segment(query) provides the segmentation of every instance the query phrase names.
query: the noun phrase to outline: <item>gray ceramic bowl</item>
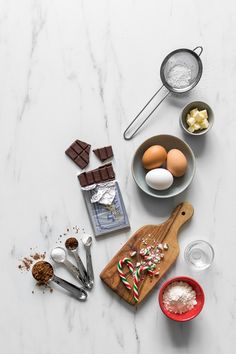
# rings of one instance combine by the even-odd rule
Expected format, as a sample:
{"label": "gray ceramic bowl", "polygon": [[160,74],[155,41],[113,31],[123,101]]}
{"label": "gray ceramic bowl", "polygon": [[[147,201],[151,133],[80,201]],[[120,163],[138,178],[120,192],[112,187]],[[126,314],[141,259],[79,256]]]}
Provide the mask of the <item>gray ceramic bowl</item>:
{"label": "gray ceramic bowl", "polygon": [[[132,165],[132,174],[135,181],[139,188],[149,195],[158,198],[168,198],[173,197],[179,194],[185,190],[190,184],[193,178],[195,171],[195,158],[193,153],[190,147],[182,140],[177,137],[170,135],[158,135],[150,138],[143,143],[139,147],[136,151],[133,158]],[[145,176],[147,172],[144,168],[142,164],[142,157],[145,151],[152,145],[161,145],[168,151],[174,148],[178,149],[186,156],[188,163],[187,171],[183,177],[174,178],[174,182],[171,187],[165,190],[156,190],[151,188],[146,184],[145,180]]]}
{"label": "gray ceramic bowl", "polygon": [[[195,101],[186,105],[183,109],[181,113],[179,121],[182,128],[187,134],[194,136],[204,135],[205,134],[212,128],[214,120],[214,115],[213,111],[210,106],[206,103],[199,101]],[[208,113],[208,117],[209,127],[206,129],[196,131],[192,133],[193,132],[188,131],[188,125],[186,119],[188,113],[194,108],[198,108],[198,110],[202,110],[206,109]]]}

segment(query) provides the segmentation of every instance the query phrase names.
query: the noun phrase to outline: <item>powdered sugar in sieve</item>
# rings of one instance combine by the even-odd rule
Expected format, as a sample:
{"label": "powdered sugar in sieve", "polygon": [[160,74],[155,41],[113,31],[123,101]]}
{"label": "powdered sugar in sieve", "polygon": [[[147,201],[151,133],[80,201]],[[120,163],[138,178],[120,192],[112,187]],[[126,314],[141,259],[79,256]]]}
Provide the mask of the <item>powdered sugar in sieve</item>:
{"label": "powdered sugar in sieve", "polygon": [[180,64],[173,66],[168,73],[166,79],[169,85],[174,88],[184,88],[189,86],[191,82],[192,77],[191,73],[191,69],[187,66],[185,65]]}

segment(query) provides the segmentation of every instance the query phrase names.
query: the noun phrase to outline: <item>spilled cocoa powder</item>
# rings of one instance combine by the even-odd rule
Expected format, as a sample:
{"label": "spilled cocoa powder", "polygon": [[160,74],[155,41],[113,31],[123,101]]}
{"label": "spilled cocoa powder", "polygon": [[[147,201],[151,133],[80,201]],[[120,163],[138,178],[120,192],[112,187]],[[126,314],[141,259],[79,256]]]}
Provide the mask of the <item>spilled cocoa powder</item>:
{"label": "spilled cocoa powder", "polygon": [[78,246],[78,241],[75,237],[71,237],[69,238],[65,241],[65,245],[67,249],[72,250],[76,249]]}
{"label": "spilled cocoa powder", "polygon": [[29,256],[35,260],[44,260],[46,255],[46,252],[45,252],[42,254],[36,252],[35,254]]}
{"label": "spilled cocoa powder", "polygon": [[36,282],[35,287],[31,292],[33,293],[31,294],[35,294],[35,291],[37,288],[37,292],[39,290],[44,294],[49,291],[51,293],[53,293],[53,289],[50,285],[50,283],[44,284],[45,283]]}
{"label": "spilled cocoa powder", "polygon": [[20,264],[18,266],[19,269],[23,271],[28,271],[30,270],[32,265],[33,265],[34,261],[43,260],[44,260],[46,256],[46,252],[41,253],[37,252],[36,253],[29,255],[31,256],[26,256],[20,260]]}
{"label": "spilled cocoa powder", "polygon": [[18,265],[18,267],[19,269],[29,271],[33,262],[33,260],[27,257],[25,257],[21,260],[21,264]]}

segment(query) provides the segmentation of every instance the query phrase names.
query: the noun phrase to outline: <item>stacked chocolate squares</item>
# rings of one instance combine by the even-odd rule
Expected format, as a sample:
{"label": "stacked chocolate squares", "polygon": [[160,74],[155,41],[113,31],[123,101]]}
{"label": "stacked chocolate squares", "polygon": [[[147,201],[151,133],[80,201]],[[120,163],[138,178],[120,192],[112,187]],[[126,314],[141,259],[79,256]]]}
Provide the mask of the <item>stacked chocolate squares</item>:
{"label": "stacked chocolate squares", "polygon": [[[75,140],[65,152],[66,155],[78,166],[82,169],[83,169],[88,165],[89,161],[89,157],[91,145],[84,142],[80,140]],[[109,158],[113,157],[113,153],[112,146],[107,146],[105,147],[104,147],[93,150],[94,153],[100,160],[102,162],[106,161]]]}

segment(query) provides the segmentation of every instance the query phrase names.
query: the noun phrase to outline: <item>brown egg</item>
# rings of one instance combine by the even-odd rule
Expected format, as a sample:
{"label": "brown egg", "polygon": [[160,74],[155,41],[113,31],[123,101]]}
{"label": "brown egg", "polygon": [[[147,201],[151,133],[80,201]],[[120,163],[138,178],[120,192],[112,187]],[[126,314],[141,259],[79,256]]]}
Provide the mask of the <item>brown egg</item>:
{"label": "brown egg", "polygon": [[142,159],[142,163],[145,169],[149,170],[152,169],[160,167],[165,161],[167,157],[167,153],[164,147],[163,147],[159,145],[154,145],[150,147],[144,152]]}
{"label": "brown egg", "polygon": [[178,177],[180,177],[184,175],[186,171],[187,167],[187,160],[185,156],[180,150],[176,149],[173,149],[169,151],[167,155],[167,169],[171,172],[173,176]]}

